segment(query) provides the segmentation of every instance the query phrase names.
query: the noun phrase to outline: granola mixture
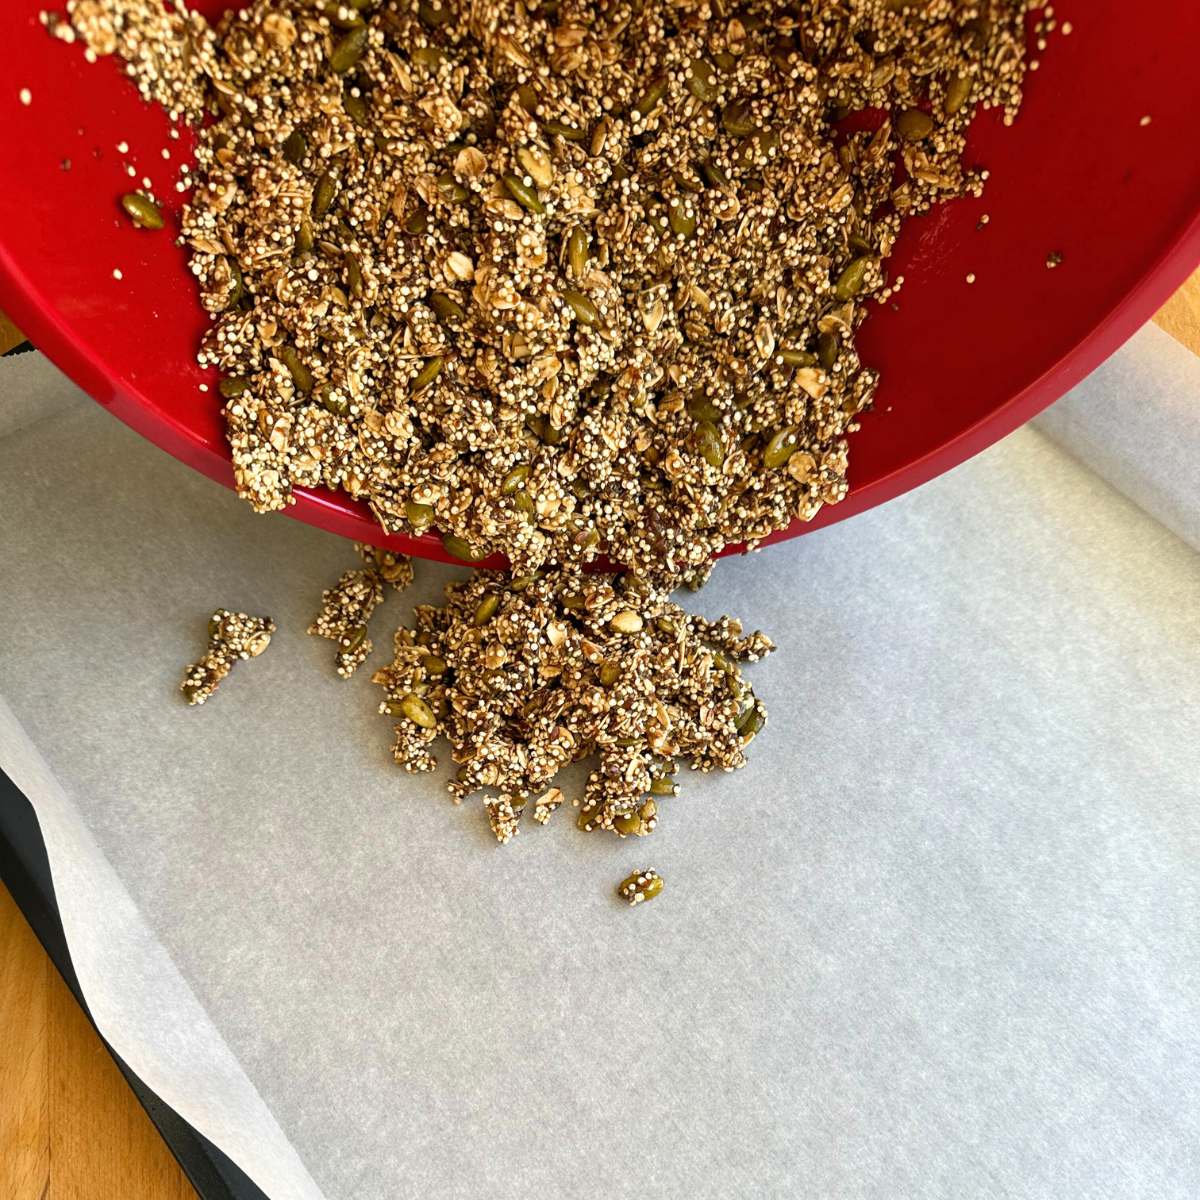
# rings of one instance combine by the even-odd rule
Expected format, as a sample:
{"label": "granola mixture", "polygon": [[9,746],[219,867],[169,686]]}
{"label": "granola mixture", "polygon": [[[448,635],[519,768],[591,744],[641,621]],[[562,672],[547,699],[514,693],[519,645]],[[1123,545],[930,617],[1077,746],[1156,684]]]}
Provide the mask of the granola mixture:
{"label": "granola mixture", "polygon": [[208,624],[208,646],[205,654],[198,662],[187,666],[181,690],[189,705],[203,705],[216,690],[237,660],[257,657],[265,651],[276,628],[275,624],[269,617],[258,617],[219,608],[212,615]]}
{"label": "granola mixture", "polygon": [[574,760],[594,759],[577,820],[581,829],[607,829],[622,837],[652,832],[658,819],[654,797],[674,794],[677,758],[702,771],[735,769],[745,765],[745,747],[766,723],[765,709],[741,674],[739,663],[757,661],[774,647],[763,633],[744,634],[741,623],[727,616],[712,622],[683,610],[641,576],[588,573],[571,566],[516,584],[503,572],[483,571],[447,586],[444,607],[418,606],[413,629],[401,628],[396,635],[394,661],[372,677],[387,693],[379,710],[396,718],[393,757],[409,771],[432,771],[437,764],[431,744],[444,735],[459,769],[449,789],[457,801],[486,788],[496,797],[485,802],[494,833],[504,843],[517,833],[524,806],[533,798],[536,819],[543,824],[564,799],[553,777]]}
{"label": "granola mixture", "polygon": [[373,644],[368,635],[368,621],[384,597],[386,583],[396,590],[403,590],[413,582],[412,561],[406,556],[362,544],[355,544],[366,568],[344,572],[335,586],[322,594],[322,608],[308,630],[308,634],[333,640],[338,647],[334,662],[337,674],[348,679],[372,651]]}
{"label": "granola mixture", "polygon": [[255,0],[213,25],[153,0],[73,0],[67,17],[92,54],[119,54],[144,95],[197,128],[193,186],[181,224],[204,305],[214,319],[199,360],[218,369],[239,491],[260,511],[286,507],[295,486],[323,484],[365,499],[388,532],[438,529],[460,558],[503,550],[517,572],[586,561],[602,551],[656,579],[681,578],[729,542],[754,541],[845,496],[848,436],[872,401],[877,379],[854,345],[869,300],[891,297],[886,264],[903,221],[943,199],[980,190],[986,173],[962,162],[966,130],[979,103],[1016,114],[1026,67],[1024,21],[1033,0],[815,0],[802,6],[722,0]]}

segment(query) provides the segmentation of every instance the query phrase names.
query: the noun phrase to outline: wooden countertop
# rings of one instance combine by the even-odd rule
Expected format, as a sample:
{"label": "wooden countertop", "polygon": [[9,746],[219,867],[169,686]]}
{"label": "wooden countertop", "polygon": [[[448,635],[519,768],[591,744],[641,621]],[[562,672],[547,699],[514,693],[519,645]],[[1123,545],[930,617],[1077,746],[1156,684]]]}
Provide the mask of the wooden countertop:
{"label": "wooden countertop", "polygon": [[7,1200],[195,1200],[197,1196],[4,886],[0,883],[0,1196]]}
{"label": "wooden countertop", "polygon": [[[194,1192],[5,889],[0,884],[0,1198],[15,1200],[196,1200]],[[1200,272],[1196,273],[1156,317],[1155,322],[1200,355]],[[0,312],[0,354],[21,342],[21,335]]]}

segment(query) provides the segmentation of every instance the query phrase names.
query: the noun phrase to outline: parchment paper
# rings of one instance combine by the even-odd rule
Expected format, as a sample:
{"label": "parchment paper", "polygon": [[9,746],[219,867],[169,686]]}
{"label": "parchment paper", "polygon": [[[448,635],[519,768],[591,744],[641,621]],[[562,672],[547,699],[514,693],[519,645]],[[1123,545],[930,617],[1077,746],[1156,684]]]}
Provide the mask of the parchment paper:
{"label": "parchment paper", "polygon": [[[0,689],[62,790],[54,803],[80,824],[139,917],[148,966],[133,983],[119,972],[131,945],[114,939],[104,891],[63,910],[72,951],[89,962],[88,999],[107,988],[103,1032],[165,1098],[239,1160],[274,1198],[325,1193],[332,1200],[414,1197],[1194,1197],[1200,1187],[1200,831],[1195,784],[1200,777],[1200,555],[1038,432],[1027,429],[928,487],[846,523],[721,567],[694,604],[768,629],[782,649],[752,672],[772,716],[745,772],[713,779],[687,774],[650,840],[621,842],[576,832],[570,811],[498,848],[478,805],[451,806],[438,779],[405,776],[387,758],[390,733],[364,669],[349,684],[333,677],[330,645],[303,635],[323,589],[354,561],[349,545],[285,519],[262,519],[85,404],[0,440],[0,550],[7,618],[0,646]],[[217,604],[273,614],[281,629],[265,657],[239,666],[210,705],[190,711],[175,696],[181,669],[201,648],[207,613]],[[664,896],[631,912],[613,897],[615,882],[639,865],[664,874]],[[426,565],[415,587],[376,616],[377,642],[448,574]],[[172,1052],[157,1043],[143,1007],[122,1003],[133,984],[163,998],[155,1017],[174,1028]],[[69,850],[53,820],[45,823],[61,900]],[[1114,403],[1101,375],[1085,403]],[[0,745],[7,766],[20,736],[10,727]],[[29,793],[44,816],[52,787]],[[193,1086],[208,1056],[212,1087]]]}

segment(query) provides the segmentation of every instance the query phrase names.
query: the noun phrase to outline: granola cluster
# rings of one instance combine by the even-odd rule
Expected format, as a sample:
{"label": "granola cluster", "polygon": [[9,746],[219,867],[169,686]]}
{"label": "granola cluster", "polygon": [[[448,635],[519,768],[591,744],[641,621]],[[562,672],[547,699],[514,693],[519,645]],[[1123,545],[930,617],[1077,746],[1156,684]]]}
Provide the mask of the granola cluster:
{"label": "granola cluster", "polygon": [[892,295],[886,264],[904,218],[982,186],[983,172],[962,162],[966,131],[977,105],[1000,106],[1010,120],[1021,100],[1027,0],[817,0],[801,6],[720,0],[525,0],[256,0],[212,25],[149,0],[73,0],[68,16],[94,53],[119,53],[144,94],[198,127],[194,185],[181,225],[204,305],[214,318],[199,360],[218,368],[239,492],[261,511],[286,507],[295,486],[324,484],[365,500],[388,532],[438,530],[464,558],[502,550],[518,573],[588,561],[601,551],[649,576],[679,579],[729,542],[754,541],[845,496],[848,436],[872,401],[877,379],[854,346],[869,300]]}
{"label": "granola cluster", "polygon": [[335,668],[340,677],[349,678],[373,650],[373,644],[368,635],[368,623],[372,614],[384,598],[386,583],[401,591],[413,582],[412,561],[406,556],[362,544],[355,545],[366,565],[364,569],[345,571],[334,587],[323,592],[321,609],[307,631],[310,635],[323,637],[336,642]]}
{"label": "granola cluster", "polygon": [[189,705],[203,705],[217,689],[237,661],[259,656],[266,650],[276,629],[275,623],[269,617],[259,617],[219,608],[212,615],[208,624],[208,646],[203,658],[186,668],[181,690]]}
{"label": "granola cluster", "polygon": [[536,821],[544,823],[564,799],[553,778],[569,763],[594,758],[577,821],[582,829],[607,829],[621,836],[649,834],[658,819],[654,797],[673,794],[678,758],[703,771],[745,766],[745,746],[765,724],[766,711],[742,675],[739,663],[757,661],[774,647],[763,633],[746,634],[736,619],[707,620],[683,610],[641,576],[597,574],[566,568],[515,586],[505,573],[484,571],[447,586],[444,606],[418,606],[413,629],[402,628],[396,636],[394,661],[372,677],[386,692],[381,711],[397,718],[393,751],[397,762],[412,772],[434,770],[433,742],[445,736],[459,769],[449,789],[457,801],[485,788],[495,797],[486,802],[493,829],[501,843],[515,835],[526,802],[534,800]]}

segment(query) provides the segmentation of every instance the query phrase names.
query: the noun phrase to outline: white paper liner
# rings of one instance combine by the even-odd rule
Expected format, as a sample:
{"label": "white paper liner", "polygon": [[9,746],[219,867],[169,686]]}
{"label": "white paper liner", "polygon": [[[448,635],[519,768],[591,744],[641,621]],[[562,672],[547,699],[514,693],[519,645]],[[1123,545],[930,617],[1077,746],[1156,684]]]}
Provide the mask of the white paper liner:
{"label": "white paper liner", "polygon": [[[1200,739],[1200,556],[1037,432],[1024,430],[947,476],[875,512],[720,568],[694,604],[768,629],[782,649],[751,673],[772,714],[747,771],[715,779],[687,774],[652,839],[621,842],[576,832],[570,810],[496,848],[478,805],[449,806],[438,779],[408,777],[391,765],[367,665],[350,684],[333,677],[331,646],[302,634],[323,589],[354,561],[349,545],[285,519],[264,520],[86,404],[0,439],[0,547],[7,619],[0,645],[0,690],[22,724],[0,724],[0,759],[39,810],[70,948],[99,1027],[144,1080],[276,1197],[510,1197],[947,1196],[1194,1197],[1198,1189]],[[240,665],[210,705],[190,711],[174,695],[183,665],[200,651],[207,611],[219,605],[272,614],[281,630],[264,658]],[[1072,453],[1092,463],[1134,372],[1148,406],[1162,389],[1196,387],[1173,370],[1156,385],[1145,333],[1047,420],[1056,438],[1079,422]],[[660,900],[629,912],[612,895],[616,881],[636,866],[654,866],[668,882]],[[425,566],[414,589],[376,616],[376,642],[449,575]],[[1124,474],[1117,485],[1189,527],[1186,506]]]}

